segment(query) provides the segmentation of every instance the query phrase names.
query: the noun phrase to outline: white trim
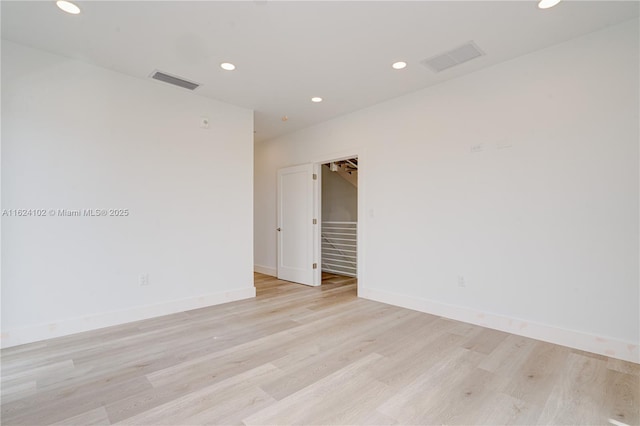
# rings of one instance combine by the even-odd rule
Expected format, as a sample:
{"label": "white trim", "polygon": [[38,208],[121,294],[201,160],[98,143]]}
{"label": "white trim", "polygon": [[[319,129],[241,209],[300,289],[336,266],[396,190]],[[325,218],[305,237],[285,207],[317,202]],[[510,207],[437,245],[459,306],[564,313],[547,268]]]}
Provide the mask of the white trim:
{"label": "white trim", "polygon": [[322,219],[321,214],[322,188],[321,184],[322,180],[322,165],[319,163],[313,163],[313,172],[316,176],[313,187],[313,216],[316,222],[313,226],[313,258],[316,265],[313,276],[313,286],[319,286],[322,284],[322,273],[321,242],[321,235]]}
{"label": "white trim", "polygon": [[363,298],[456,320],[531,338],[569,347],[622,360],[640,364],[639,343],[630,342],[557,327],[496,314],[443,303],[425,299],[421,299],[374,289],[364,289],[360,288],[358,296]]}
{"label": "white trim", "polygon": [[256,293],[255,287],[251,287],[178,300],[151,305],[135,307],[126,310],[109,312],[100,314],[63,320],[58,322],[5,330],[2,331],[0,342],[2,347],[5,348],[73,334],[132,322],[171,314],[225,303],[255,297]]}
{"label": "white trim", "polygon": [[275,277],[277,277],[277,269],[275,268],[270,267],[256,264],[255,266],[254,264],[254,272],[256,272],[267,275]]}

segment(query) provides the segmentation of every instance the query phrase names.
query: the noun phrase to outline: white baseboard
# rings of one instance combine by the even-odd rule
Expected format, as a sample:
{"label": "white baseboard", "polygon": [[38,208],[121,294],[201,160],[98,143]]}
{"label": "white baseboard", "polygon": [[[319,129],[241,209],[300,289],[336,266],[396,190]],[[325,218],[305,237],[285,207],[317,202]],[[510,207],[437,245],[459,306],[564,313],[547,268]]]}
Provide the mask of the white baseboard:
{"label": "white baseboard", "polygon": [[254,265],[254,271],[260,273],[275,277],[277,276],[277,269],[260,265]]}
{"label": "white baseboard", "polygon": [[456,320],[556,344],[635,363],[640,363],[639,345],[635,342],[624,341],[582,332],[547,325],[458,306],[450,305],[425,299],[418,299],[411,297],[374,289],[358,289],[358,296],[363,298]]}
{"label": "white baseboard", "polygon": [[255,287],[251,287],[178,300],[153,305],[141,306],[129,309],[64,320],[57,322],[4,330],[0,336],[1,347],[5,348],[97,329],[190,310],[255,297]]}

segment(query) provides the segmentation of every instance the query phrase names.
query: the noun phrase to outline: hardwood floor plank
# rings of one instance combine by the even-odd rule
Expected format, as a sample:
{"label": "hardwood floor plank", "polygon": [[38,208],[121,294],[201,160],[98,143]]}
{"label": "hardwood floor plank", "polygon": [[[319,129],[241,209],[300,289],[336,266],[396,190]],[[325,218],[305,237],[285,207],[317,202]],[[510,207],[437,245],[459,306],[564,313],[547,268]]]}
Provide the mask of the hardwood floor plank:
{"label": "hardwood floor plank", "polygon": [[522,425],[526,426],[536,424],[540,413],[538,408],[532,405],[500,392],[497,392],[489,394],[482,404],[477,404],[472,411],[468,409],[465,415],[458,419],[461,424],[502,425]]}
{"label": "hardwood floor plank", "polygon": [[621,423],[631,425],[640,425],[640,377],[635,375],[622,373],[614,370],[609,369],[606,374],[605,393],[606,393],[604,403],[605,411],[610,418]]}
{"label": "hardwood floor plank", "polygon": [[582,425],[593,424],[605,424],[610,417],[605,408],[601,403],[605,398],[606,370],[606,362],[592,358],[572,353],[568,356],[567,363],[560,373],[542,411],[539,423],[544,424],[578,424]]}
{"label": "hardwood floor plank", "polygon": [[[350,424],[346,422],[331,421],[336,417],[346,419],[351,415],[351,411],[361,411],[361,405],[372,394],[380,392],[384,385],[368,378],[366,372],[370,366],[381,359],[381,355],[372,353],[359,359],[312,384],[243,420],[246,425],[281,424]],[[322,405],[316,402],[322,400]]]}
{"label": "hardwood floor plank", "polygon": [[35,380],[31,381],[21,381],[18,383],[13,383],[13,384],[2,381],[2,402],[6,404],[12,401],[19,400],[30,396],[37,392],[37,385]]}
{"label": "hardwood floor plank", "polygon": [[464,348],[455,347],[447,357],[432,365],[405,386],[400,389],[383,404],[377,408],[378,411],[394,419],[401,424],[444,424],[448,408],[452,404],[456,404],[460,397],[460,384],[476,369],[478,364],[484,359],[484,355]]}
{"label": "hardwood floor plank", "polygon": [[433,409],[428,411],[427,418],[432,419],[436,419],[439,424],[464,425],[476,422],[479,414],[483,411],[489,409],[491,403],[493,402],[495,395],[498,395],[506,383],[507,379],[481,369],[475,368],[462,380],[451,386],[451,392],[448,393],[448,398],[439,405],[437,410]]}
{"label": "hardwood floor plank", "polygon": [[508,336],[508,333],[503,332],[496,330],[481,328],[478,333],[462,344],[464,348],[485,354],[489,354],[495,350]]}
{"label": "hardwood floor plank", "polygon": [[231,396],[226,396],[217,401],[216,404],[197,414],[184,420],[183,424],[192,425],[210,424],[221,425],[242,425],[242,419],[253,414],[258,411],[277,402],[275,399],[270,396],[259,387],[251,387],[242,394],[235,394]]}
{"label": "hardwood floor plank", "polygon": [[520,336],[512,335],[508,335],[502,342],[480,365],[479,367],[487,371],[503,375],[509,377],[513,377],[522,366],[530,355],[536,344],[535,340]]}
{"label": "hardwood floor plank", "polygon": [[357,298],[357,283],[354,278],[323,274],[323,285],[317,288],[293,284],[255,273],[257,297],[2,350],[1,420],[2,425],[94,424],[187,425],[214,424],[342,424],[346,425],[441,424],[608,424],[610,420],[629,425],[640,424],[640,365],[634,364],[376,302]]}
{"label": "hardwood floor plank", "polygon": [[636,376],[640,376],[640,364],[637,364],[616,359],[608,358],[607,361],[607,368],[616,371],[627,374],[635,375]]}
{"label": "hardwood floor plank", "polygon": [[97,408],[78,415],[70,418],[67,418],[61,421],[53,424],[59,426],[102,426],[111,424],[108,418],[105,408],[101,406]]}
{"label": "hardwood floor plank", "polygon": [[[399,351],[391,355],[387,354],[382,362],[376,365],[371,374],[378,380],[397,390],[402,390],[410,383],[415,380],[417,375],[448,359],[453,353],[459,350],[458,344],[461,340],[460,336],[453,335],[445,332],[441,334],[437,334],[424,341],[417,339],[413,342],[406,342],[398,347]],[[416,369],[417,364],[420,368]]]}
{"label": "hardwood floor plank", "polygon": [[393,419],[383,414],[376,410],[373,410],[361,417],[359,421],[351,423],[354,424],[370,425],[379,426],[389,426],[398,425],[398,423]]}
{"label": "hardwood floor plank", "polygon": [[3,369],[3,383],[17,383],[36,380],[40,377],[45,377],[53,372],[68,371],[72,371],[75,367],[73,360],[68,359],[68,360],[42,365],[38,367],[34,367],[27,369],[21,369],[5,372]]}
{"label": "hardwood floor plank", "polygon": [[[215,417],[220,418],[229,417],[238,409],[248,405],[255,405],[257,399],[264,394],[256,386],[270,376],[279,376],[284,373],[273,365],[267,363],[233,376],[201,389],[194,391],[148,410],[143,411],[135,415],[128,411],[121,424],[171,425],[188,423],[188,419],[197,417],[203,412],[207,412],[211,407],[215,407],[215,412],[204,416],[211,422]],[[263,402],[276,402],[272,398],[266,397]],[[121,412],[116,417],[123,417]],[[111,421],[116,420],[110,415]],[[115,413],[108,408],[107,411]]]}
{"label": "hardwood floor plank", "polygon": [[186,370],[176,370],[169,376],[161,376],[160,380],[152,381],[153,387],[107,405],[107,411],[111,420],[117,422],[177,399],[184,395],[199,391],[210,385],[230,379],[246,371],[258,367],[273,358],[282,356],[284,352],[275,352],[270,348],[269,350],[255,351],[239,355],[238,359],[232,354],[207,364],[197,364]]}
{"label": "hardwood floor plank", "polygon": [[517,399],[525,401],[538,407],[543,407],[549,397],[550,392],[556,384],[557,378],[566,367],[568,358],[571,353],[568,348],[544,342],[537,342],[524,362],[510,375],[511,381],[505,390],[505,393]]}
{"label": "hardwood floor plank", "polygon": [[51,392],[37,393],[27,398],[2,405],[2,424],[38,425],[59,422],[107,404],[152,388],[146,377],[133,377],[126,380],[119,379],[111,382],[110,378],[102,378],[98,383],[91,383],[84,386],[65,388]]}

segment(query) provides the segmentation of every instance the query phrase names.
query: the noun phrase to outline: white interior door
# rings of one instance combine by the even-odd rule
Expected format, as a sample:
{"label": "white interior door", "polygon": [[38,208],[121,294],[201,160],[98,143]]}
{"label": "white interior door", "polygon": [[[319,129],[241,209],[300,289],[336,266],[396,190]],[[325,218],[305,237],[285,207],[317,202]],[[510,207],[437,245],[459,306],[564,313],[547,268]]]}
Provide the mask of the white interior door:
{"label": "white interior door", "polygon": [[277,224],[278,262],[277,275],[279,279],[310,285],[319,285],[319,268],[315,244],[315,234],[319,226],[314,223],[315,199],[315,193],[317,182],[314,178],[314,164],[307,164],[278,170],[277,177]]}

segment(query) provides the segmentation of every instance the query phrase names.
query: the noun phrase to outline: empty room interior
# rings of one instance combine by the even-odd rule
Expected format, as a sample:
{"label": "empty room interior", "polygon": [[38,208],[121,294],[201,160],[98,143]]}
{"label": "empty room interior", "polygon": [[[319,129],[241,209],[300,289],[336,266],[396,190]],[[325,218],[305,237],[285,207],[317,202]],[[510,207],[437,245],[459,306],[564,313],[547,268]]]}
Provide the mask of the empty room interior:
{"label": "empty room interior", "polygon": [[640,425],[640,34],[638,1],[10,1],[1,1],[1,423],[5,425],[454,425]]}

